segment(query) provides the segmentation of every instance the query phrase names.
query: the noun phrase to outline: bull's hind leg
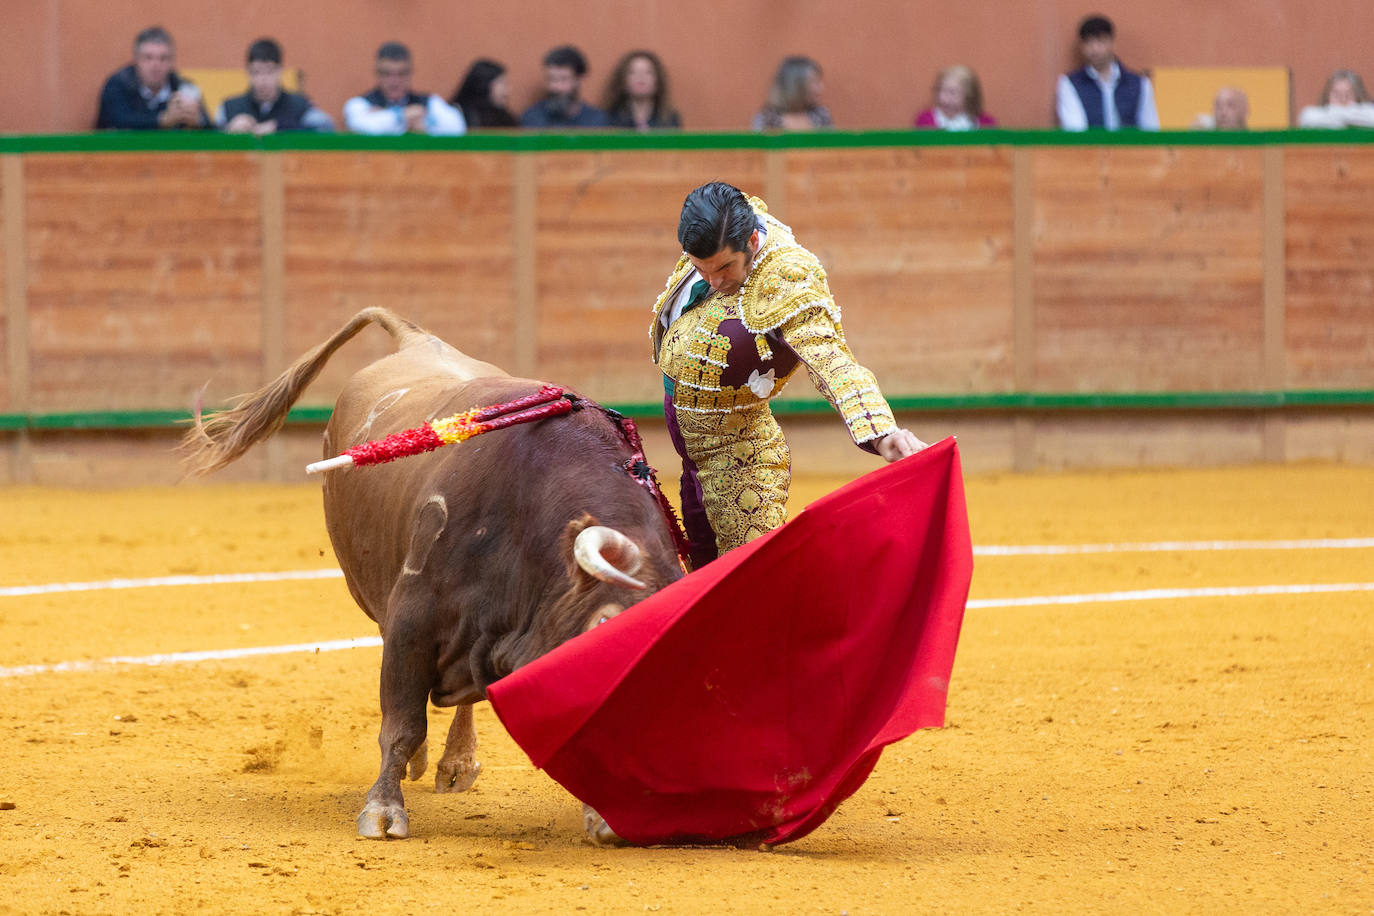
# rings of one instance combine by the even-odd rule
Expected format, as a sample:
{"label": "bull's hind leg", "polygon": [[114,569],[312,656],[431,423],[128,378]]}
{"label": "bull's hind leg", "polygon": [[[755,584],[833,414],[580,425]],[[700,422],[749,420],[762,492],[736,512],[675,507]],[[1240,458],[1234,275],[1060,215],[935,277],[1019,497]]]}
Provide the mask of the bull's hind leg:
{"label": "bull's hind leg", "polygon": [[480,772],[481,764],[475,760],[476,740],[472,707],[469,703],[457,707],[448,735],[444,751],[436,769],[435,788],[436,793],[449,793],[465,791],[472,786]]}
{"label": "bull's hind leg", "polygon": [[384,639],[381,678],[382,723],[379,738],[382,759],[379,777],[367,794],[365,807],[356,819],[359,836],[376,839],[408,837],[409,828],[401,786],[408,764],[420,754],[426,738],[427,720],[427,701],[433,678],[434,662],[432,643],[420,629],[406,623],[408,615],[403,611],[391,615],[392,622]]}

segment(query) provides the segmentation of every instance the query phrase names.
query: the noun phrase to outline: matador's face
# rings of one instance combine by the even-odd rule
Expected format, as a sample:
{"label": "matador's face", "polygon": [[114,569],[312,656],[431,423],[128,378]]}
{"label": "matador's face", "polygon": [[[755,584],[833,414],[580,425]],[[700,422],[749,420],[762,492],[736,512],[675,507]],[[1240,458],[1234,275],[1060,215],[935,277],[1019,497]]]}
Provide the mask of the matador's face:
{"label": "matador's face", "polygon": [[708,258],[699,258],[689,255],[689,259],[695,268],[715,292],[731,296],[740,290],[748,276],[754,255],[759,251],[760,239],[757,229],[750,237],[745,251],[735,250],[725,246]]}

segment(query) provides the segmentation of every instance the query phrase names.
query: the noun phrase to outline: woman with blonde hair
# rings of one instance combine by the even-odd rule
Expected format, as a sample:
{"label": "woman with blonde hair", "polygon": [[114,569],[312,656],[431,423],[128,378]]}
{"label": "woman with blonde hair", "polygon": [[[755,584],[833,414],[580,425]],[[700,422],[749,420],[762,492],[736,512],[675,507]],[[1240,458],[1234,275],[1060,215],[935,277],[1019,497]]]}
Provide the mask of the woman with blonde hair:
{"label": "woman with blonde hair", "polygon": [[832,127],[833,123],[829,111],[819,103],[823,85],[820,65],[810,58],[803,56],[790,56],[783,60],[773,81],[765,106],[752,120],[753,130],[779,129],[788,130],[807,130]]}
{"label": "woman with blonde hair", "polygon": [[975,72],[967,66],[957,65],[945,68],[938,73],[932,88],[932,106],[917,115],[914,124],[915,128],[927,128],[960,131],[996,126],[997,122],[993,117],[984,112],[981,85]]}

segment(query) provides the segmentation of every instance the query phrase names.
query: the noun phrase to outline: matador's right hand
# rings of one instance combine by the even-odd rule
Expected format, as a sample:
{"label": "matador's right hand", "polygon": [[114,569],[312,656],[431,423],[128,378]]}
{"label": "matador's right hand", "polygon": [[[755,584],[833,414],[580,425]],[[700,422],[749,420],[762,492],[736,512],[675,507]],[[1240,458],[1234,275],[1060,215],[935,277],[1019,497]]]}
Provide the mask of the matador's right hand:
{"label": "matador's right hand", "polygon": [[901,427],[877,440],[875,446],[878,453],[886,461],[890,463],[915,454],[928,447],[927,443],[923,442],[907,429]]}

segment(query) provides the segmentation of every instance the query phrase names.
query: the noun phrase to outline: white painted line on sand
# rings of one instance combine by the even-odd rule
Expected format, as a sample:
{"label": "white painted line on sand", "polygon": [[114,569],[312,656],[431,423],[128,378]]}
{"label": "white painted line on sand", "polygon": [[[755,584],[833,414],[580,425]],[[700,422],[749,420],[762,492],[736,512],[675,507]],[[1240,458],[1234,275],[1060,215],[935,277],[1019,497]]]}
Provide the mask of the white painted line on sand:
{"label": "white painted line on sand", "polygon": [[[1019,545],[979,545],[972,548],[975,556],[1069,555],[1123,552],[1179,552],[1202,551],[1374,549],[1374,538],[1325,538],[1321,539],[1131,542],[1101,544]],[[337,568],[274,572],[168,576],[136,579],[118,579],[0,587],[0,597],[14,597],[74,592],[162,587],[189,586],[342,578],[342,573]]]}
{"label": "white painted line on sand", "polygon": [[[1374,582],[1358,583],[1310,584],[1180,589],[1157,589],[1084,594],[995,599],[968,600],[967,609],[980,609],[1156,600],[1174,600],[1190,598],[1239,597],[1266,595],[1298,595],[1374,591]],[[102,659],[0,668],[0,680],[47,673],[94,671],[121,665],[155,666],[295,653],[328,652],[381,645],[381,637],[360,637],[344,640],[223,650],[212,650],[139,656],[116,656]]]}
{"label": "white painted line on sand", "polygon": [[1289,550],[1374,549],[1374,538],[1324,538],[1318,539],[1264,540],[1165,541],[1157,542],[1090,544],[1035,545],[977,545],[972,549],[975,556],[1067,555],[1124,552],[1181,552],[1204,551]]}
{"label": "white painted line on sand", "polygon": [[1275,595],[1298,595],[1374,591],[1374,582],[1353,583],[1276,585],[1240,587],[1205,587],[1185,589],[1154,589],[1097,593],[994,599],[975,599],[967,602],[967,609],[977,609],[1103,603],[1130,601],[1173,600],[1193,598],[1240,597]]}
{"label": "white painted line on sand", "polygon": [[10,597],[75,592],[162,587],[252,583],[300,580],[333,579],[343,577],[339,569],[315,569],[277,572],[243,573],[200,575],[180,575],[134,579],[116,579],[97,581],[54,583],[24,586],[0,587],[0,597]]}
{"label": "white painted line on sand", "polygon": [[0,679],[59,672],[89,672],[122,665],[156,666],[296,653],[318,653],[380,646],[383,640],[378,636],[328,641],[222,650],[212,650],[159,654],[144,656],[117,656],[94,660],[70,661],[45,665],[29,665],[5,668],[0,666]]}

